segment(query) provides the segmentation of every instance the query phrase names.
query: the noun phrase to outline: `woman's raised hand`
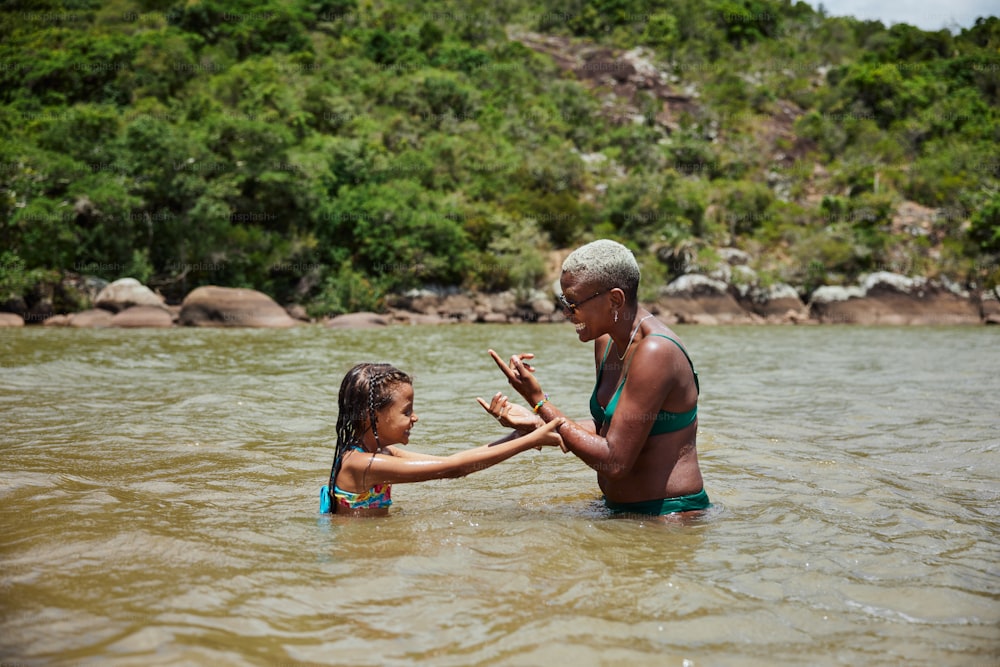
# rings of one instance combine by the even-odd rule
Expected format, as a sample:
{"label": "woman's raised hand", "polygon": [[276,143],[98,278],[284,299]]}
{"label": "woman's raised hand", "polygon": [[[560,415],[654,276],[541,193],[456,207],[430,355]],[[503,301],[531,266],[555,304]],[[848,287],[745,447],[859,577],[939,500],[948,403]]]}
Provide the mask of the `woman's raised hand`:
{"label": "woman's raised hand", "polygon": [[530,402],[543,395],[539,384],[534,375],[535,369],[526,361],[535,358],[532,353],[517,354],[512,356],[509,363],[504,361],[494,350],[490,349],[489,353],[497,365],[507,378],[510,385],[526,400]]}

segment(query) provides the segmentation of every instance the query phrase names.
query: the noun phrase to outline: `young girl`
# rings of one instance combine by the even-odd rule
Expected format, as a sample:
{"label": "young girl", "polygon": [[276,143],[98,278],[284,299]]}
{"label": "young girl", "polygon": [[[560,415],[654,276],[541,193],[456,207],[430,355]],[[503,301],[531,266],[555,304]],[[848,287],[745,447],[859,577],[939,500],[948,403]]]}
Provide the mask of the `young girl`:
{"label": "young girl", "polygon": [[385,363],[361,363],[351,369],[343,380],[338,398],[337,443],[329,484],[320,491],[320,511],[362,516],[386,515],[391,504],[391,484],[458,477],[487,468],[528,449],[546,445],[559,445],[561,441],[557,431],[563,420],[554,420],[527,435],[519,436],[516,432],[492,443],[444,457],[419,454],[407,451],[398,446],[408,444],[411,427],[419,420],[413,409],[414,392],[411,378],[402,371]]}

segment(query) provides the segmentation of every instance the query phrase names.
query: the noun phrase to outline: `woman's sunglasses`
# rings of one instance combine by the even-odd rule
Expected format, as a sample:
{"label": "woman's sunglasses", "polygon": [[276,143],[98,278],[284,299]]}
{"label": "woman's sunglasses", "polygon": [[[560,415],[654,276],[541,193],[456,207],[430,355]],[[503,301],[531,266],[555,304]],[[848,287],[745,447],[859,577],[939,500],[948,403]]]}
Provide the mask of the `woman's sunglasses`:
{"label": "woman's sunglasses", "polygon": [[557,298],[561,305],[564,311],[572,315],[575,315],[578,309],[587,302],[607,292],[598,292],[578,302],[573,302],[565,298],[564,294],[559,294]]}

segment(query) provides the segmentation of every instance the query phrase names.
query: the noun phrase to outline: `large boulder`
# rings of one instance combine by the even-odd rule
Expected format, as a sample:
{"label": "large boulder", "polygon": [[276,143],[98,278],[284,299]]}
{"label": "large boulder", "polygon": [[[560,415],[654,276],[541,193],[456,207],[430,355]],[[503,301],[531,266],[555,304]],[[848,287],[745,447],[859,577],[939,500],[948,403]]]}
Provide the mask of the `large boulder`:
{"label": "large boulder", "polygon": [[72,316],[67,314],[58,314],[47,318],[42,322],[42,326],[49,327],[55,327],[57,326],[62,327],[69,326],[70,321]]}
{"label": "large boulder", "polygon": [[187,326],[216,327],[244,327],[287,328],[295,326],[299,323],[270,297],[258,291],[250,289],[213,286],[204,286],[195,289],[187,295],[182,304],[179,316],[179,324]]}
{"label": "large boulder", "polygon": [[133,306],[143,306],[164,307],[164,299],[134,278],[122,278],[109,284],[100,291],[94,302],[95,306],[109,311],[113,313],[117,313]]}
{"label": "large boulder", "polygon": [[109,311],[102,309],[89,309],[70,315],[68,323],[68,326],[78,328],[105,328],[111,326],[111,321],[113,316]]}
{"label": "large boulder", "polygon": [[998,299],[996,290],[983,292],[980,303],[980,310],[982,321],[987,324],[1000,324],[1000,299]]}
{"label": "large boulder", "polygon": [[437,312],[441,317],[452,319],[456,321],[474,321],[476,318],[476,302],[469,294],[463,293],[448,294],[441,300]]}
{"label": "large boulder", "polygon": [[493,293],[488,293],[484,295],[484,306],[482,310],[479,314],[478,320],[482,322],[488,322],[499,323],[516,320],[518,311],[518,307],[517,296],[513,290],[507,290],[503,292]]}
{"label": "large boulder", "polygon": [[788,284],[778,283],[767,287],[754,287],[748,290],[744,298],[744,302],[750,310],[771,323],[800,323],[808,320],[808,310],[796,290]]}
{"label": "large boulder", "polygon": [[19,314],[7,312],[0,312],[0,328],[7,327],[23,327],[25,323],[23,318]]}
{"label": "large boulder", "polygon": [[439,292],[426,289],[414,289],[402,294],[388,296],[387,302],[390,309],[397,309],[425,315],[440,315],[439,310],[445,295]]}
{"label": "large boulder", "polygon": [[125,328],[165,328],[172,327],[174,323],[172,315],[166,309],[156,306],[134,306],[121,311],[114,315],[110,321],[110,326]]}
{"label": "large boulder", "polygon": [[527,315],[534,321],[550,321],[557,308],[554,296],[533,288],[527,296],[526,300]]}
{"label": "large boulder", "polygon": [[812,317],[823,323],[845,323],[875,325],[933,325],[976,324],[981,322],[980,310],[968,295],[922,278],[913,278],[889,272],[876,272],[865,277],[860,285],[848,287],[828,286],[818,288],[811,296],[809,306]]}

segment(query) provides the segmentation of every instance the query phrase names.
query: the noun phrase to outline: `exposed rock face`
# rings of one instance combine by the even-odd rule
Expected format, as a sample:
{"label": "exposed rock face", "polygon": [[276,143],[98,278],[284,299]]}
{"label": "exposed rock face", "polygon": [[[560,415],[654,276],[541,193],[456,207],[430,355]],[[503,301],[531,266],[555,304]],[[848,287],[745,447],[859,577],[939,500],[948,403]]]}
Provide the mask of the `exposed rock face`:
{"label": "exposed rock face", "polygon": [[823,323],[879,324],[886,325],[919,324],[924,325],[973,324],[982,322],[979,310],[966,294],[951,290],[940,284],[887,272],[870,273],[858,287],[821,287],[812,294],[809,306],[812,317]]}
{"label": "exposed rock face", "polygon": [[791,323],[798,323],[806,321],[809,317],[808,310],[796,290],[788,284],[779,283],[766,288],[758,287],[749,289],[744,297],[743,302],[752,312],[764,318],[768,322]]}
{"label": "exposed rock face", "polygon": [[295,326],[299,323],[270,297],[256,290],[213,286],[204,286],[191,291],[183,301],[179,317],[179,323],[186,326],[287,328]]}
{"label": "exposed rock face", "polygon": [[661,294],[655,304],[659,312],[671,315],[678,323],[717,324],[749,323],[760,321],[760,317],[746,311],[736,299],[726,283],[700,274],[687,274],[676,279],[661,290]]}
{"label": "exposed rock face", "polygon": [[388,303],[394,319],[410,323],[441,323],[450,320],[453,315],[457,319],[475,319],[476,303],[471,296],[453,290],[437,291],[426,289],[420,289],[389,297]]}
{"label": "exposed rock face", "polygon": [[983,322],[987,324],[1000,324],[1000,299],[995,292],[985,292],[982,296],[980,304],[980,312]]}
{"label": "exposed rock face", "polygon": [[[656,300],[641,304],[668,324],[837,323],[904,325],[1000,324],[1000,295],[994,290],[971,294],[947,279],[931,280],[882,271],[864,276],[857,286],[822,286],[812,293],[806,306],[795,287],[781,283],[763,287],[757,274],[749,265],[751,255],[736,248],[719,248],[720,265],[700,267],[701,273],[686,273],[662,288]],[[26,313],[0,311],[0,327],[32,325],[87,327],[170,327],[176,324],[217,327],[291,327],[311,320],[299,304],[283,308],[266,295],[254,290],[212,286],[200,287],[190,293],[181,306],[163,304],[163,298],[129,277],[104,286],[97,297],[101,307],[67,315],[53,314],[54,293],[44,293]],[[472,292],[454,288],[416,290],[387,297],[387,313],[358,312],[323,320],[327,327],[361,328],[403,324],[558,322],[566,320],[554,297],[561,288],[554,277],[550,289],[512,290],[495,293]],[[75,276],[73,285],[99,283]],[[142,305],[128,305],[139,301],[150,302]]]}
{"label": "exposed rock face", "polygon": [[559,319],[553,295],[540,290],[531,290],[527,293],[519,295],[511,290],[498,293],[473,293],[457,291],[436,292],[429,290],[413,290],[405,294],[392,296],[388,301],[393,320],[412,324],[456,322],[489,322],[493,323],[529,321],[534,322],[547,322]]}
{"label": "exposed rock face", "polygon": [[110,321],[110,326],[126,328],[165,328],[174,326],[172,314],[160,306],[134,306],[121,311],[113,316]]}
{"label": "exposed rock face", "polygon": [[509,290],[501,293],[485,295],[483,301],[484,305],[480,313],[480,319],[485,322],[500,323],[514,320],[518,311],[518,307],[517,300],[513,292]]}
{"label": "exposed rock face", "polygon": [[371,312],[356,312],[340,315],[329,319],[324,322],[325,326],[331,328],[364,328],[383,327],[389,325],[389,320],[384,316]]}
{"label": "exposed rock face", "polygon": [[134,278],[122,278],[111,283],[101,290],[94,302],[95,306],[116,313],[120,312],[133,306],[145,306],[164,307],[164,299]]}
{"label": "exposed rock face", "polygon": [[477,311],[477,305],[475,300],[472,296],[462,293],[450,294],[440,301],[436,309],[439,315],[461,321],[475,321],[475,315]]}
{"label": "exposed rock face", "polygon": [[679,277],[662,289],[665,296],[707,296],[712,297],[728,293],[728,287],[724,282],[698,274],[688,274]]}
{"label": "exposed rock face", "polygon": [[[392,322],[401,324],[412,325],[435,325],[456,323],[456,321],[448,318],[444,318],[436,314],[430,314],[418,313],[401,309],[390,309],[389,316]],[[505,316],[502,321],[506,321]]]}
{"label": "exposed rock face", "polygon": [[654,99],[660,103],[660,108],[650,116],[655,123],[672,132],[678,130],[680,116],[686,112],[691,113],[699,109],[693,89],[678,90],[667,81],[668,73],[659,70],[642,47],[623,52],[582,40],[575,40],[564,37],[512,30],[508,36],[535,51],[550,56],[557,67],[588,87],[600,87],[610,92],[601,112],[619,124],[645,122],[649,100]]}

